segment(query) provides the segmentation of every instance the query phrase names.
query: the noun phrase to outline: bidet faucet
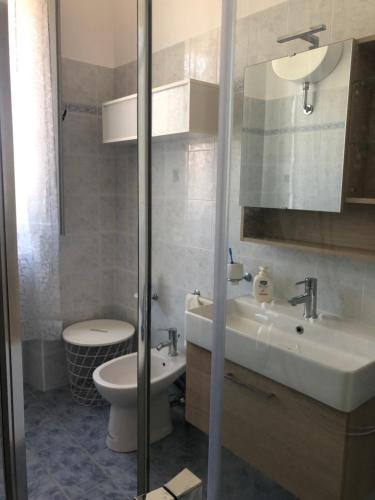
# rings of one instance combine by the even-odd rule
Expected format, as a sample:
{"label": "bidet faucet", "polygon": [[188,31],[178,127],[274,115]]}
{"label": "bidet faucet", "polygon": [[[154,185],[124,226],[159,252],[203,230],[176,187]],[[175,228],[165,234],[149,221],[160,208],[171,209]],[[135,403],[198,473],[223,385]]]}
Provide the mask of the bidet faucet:
{"label": "bidet faucet", "polygon": [[298,285],[305,284],[305,293],[302,295],[293,297],[287,301],[294,307],[298,304],[304,304],[304,317],[307,319],[314,318],[318,318],[317,311],[317,278],[307,277],[302,281],[295,284]]}
{"label": "bidet faucet", "polygon": [[165,347],[168,347],[168,355],[173,357],[178,355],[177,348],[177,342],[178,338],[177,329],[173,327],[171,328],[161,328],[157,330],[160,331],[164,331],[168,332],[168,337],[169,335],[168,341],[163,342],[159,343],[156,347],[157,351],[159,351]]}

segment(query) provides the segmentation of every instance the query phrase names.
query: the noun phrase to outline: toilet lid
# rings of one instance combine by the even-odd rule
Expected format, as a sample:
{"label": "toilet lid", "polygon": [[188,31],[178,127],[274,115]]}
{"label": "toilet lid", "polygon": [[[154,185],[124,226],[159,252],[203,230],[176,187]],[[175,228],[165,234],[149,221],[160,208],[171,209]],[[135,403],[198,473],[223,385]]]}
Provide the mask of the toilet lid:
{"label": "toilet lid", "polygon": [[132,337],[135,331],[135,327],[131,324],[124,321],[105,319],[101,319],[97,320],[93,320],[76,323],[66,328],[63,332],[63,338],[68,343],[80,346],[89,346],[94,347],[111,345],[125,341]]}

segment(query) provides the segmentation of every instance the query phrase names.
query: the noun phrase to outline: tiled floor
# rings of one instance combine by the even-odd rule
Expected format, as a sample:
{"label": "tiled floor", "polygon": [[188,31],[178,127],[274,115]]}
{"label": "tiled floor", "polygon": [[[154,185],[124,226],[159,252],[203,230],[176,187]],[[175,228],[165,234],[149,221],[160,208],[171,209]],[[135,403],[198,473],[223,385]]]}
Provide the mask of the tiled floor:
{"label": "tiled floor", "polygon": [[[105,440],[109,407],[97,409],[82,407],[72,401],[68,388],[42,393],[25,388],[25,409],[29,496],[29,500],[86,500],[123,500],[132,499],[136,491],[136,453],[122,454],[112,452],[106,447]],[[151,480],[152,486],[159,487],[186,466],[205,481],[207,464],[207,437],[202,433],[184,421],[182,408],[174,408],[173,415],[175,428],[172,434],[152,446]],[[229,452],[223,451],[223,477],[222,500],[293,500],[293,496],[283,490],[277,485],[249,467]]]}

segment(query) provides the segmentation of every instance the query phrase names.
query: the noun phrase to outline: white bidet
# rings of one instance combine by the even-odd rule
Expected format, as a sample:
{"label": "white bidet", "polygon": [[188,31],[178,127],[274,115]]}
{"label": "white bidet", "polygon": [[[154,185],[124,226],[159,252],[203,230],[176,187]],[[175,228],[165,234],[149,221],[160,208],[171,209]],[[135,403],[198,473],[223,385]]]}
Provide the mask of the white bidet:
{"label": "white bidet", "polygon": [[[93,374],[93,379],[97,389],[104,399],[111,403],[108,432],[106,442],[109,448],[118,452],[128,452],[137,450],[137,353],[132,353],[111,360],[96,368]],[[155,349],[151,349],[151,393],[150,408],[151,416],[150,431],[151,443],[161,439],[172,431],[172,427],[168,395],[168,387],[185,371],[186,363],[185,353],[180,353],[176,356],[168,356],[166,348],[159,352]]]}

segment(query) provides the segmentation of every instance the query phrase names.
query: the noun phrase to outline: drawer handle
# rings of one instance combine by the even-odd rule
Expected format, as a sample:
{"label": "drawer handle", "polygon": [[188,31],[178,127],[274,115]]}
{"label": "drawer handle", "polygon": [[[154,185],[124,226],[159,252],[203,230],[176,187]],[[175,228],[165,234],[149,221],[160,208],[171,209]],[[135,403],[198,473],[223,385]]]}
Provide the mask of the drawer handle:
{"label": "drawer handle", "polygon": [[236,377],[233,373],[228,373],[224,375],[224,378],[238,385],[247,389],[253,393],[255,395],[263,399],[270,399],[277,396],[273,393],[264,391],[253,386],[253,385],[243,382]]}

